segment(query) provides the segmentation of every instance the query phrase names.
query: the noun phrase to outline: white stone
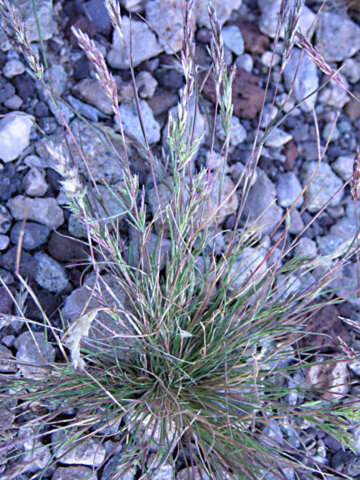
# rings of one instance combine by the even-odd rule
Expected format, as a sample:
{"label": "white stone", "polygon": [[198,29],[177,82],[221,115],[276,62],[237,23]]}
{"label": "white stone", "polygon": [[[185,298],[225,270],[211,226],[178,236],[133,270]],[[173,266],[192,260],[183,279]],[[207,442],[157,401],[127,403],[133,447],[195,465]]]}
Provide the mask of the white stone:
{"label": "white stone", "polygon": [[181,50],[183,42],[183,35],[184,31],[183,27],[184,15],[184,4],[183,0],[148,0],[146,4],[146,19],[156,28],[156,32],[159,38],[160,43],[167,54],[173,54]]}
{"label": "white stone", "polygon": [[21,74],[24,73],[25,69],[24,65],[20,60],[16,59],[12,59],[7,61],[3,68],[3,73],[6,78],[13,78],[13,77]]}
{"label": "white stone", "polygon": [[244,40],[240,30],[236,25],[231,25],[223,28],[222,33],[223,41],[225,46],[231,50],[235,55],[240,55],[244,53]]}
{"label": "white stone", "polygon": [[99,467],[105,459],[106,453],[104,446],[96,439],[90,438],[81,443],[77,442],[73,442],[74,447],[68,453],[64,453],[69,449],[72,444],[67,442],[69,441],[75,432],[60,430],[52,433],[52,441],[54,444],[54,456],[59,459],[61,456],[61,463],[70,465],[73,464],[88,465],[92,467]]}
{"label": "white stone", "polygon": [[46,181],[44,172],[39,169],[35,167],[31,167],[25,176],[23,180],[23,184],[25,191],[27,195],[36,197],[44,195],[48,189],[48,185]]}
{"label": "white stone", "polygon": [[[149,59],[158,55],[163,49],[157,40],[155,35],[151,30],[144,22],[138,21],[133,19],[131,23],[132,37],[132,51],[133,65],[135,67],[145,60]],[[130,40],[130,21],[128,17],[124,16],[122,18],[122,30],[125,39],[121,38],[117,30],[114,30],[112,46],[108,54],[107,59],[111,67],[121,69],[125,69],[129,68],[129,61],[128,52]],[[124,39],[126,40],[127,47],[124,46]]]}
{"label": "white stone", "polygon": [[6,115],[0,121],[0,159],[7,163],[17,159],[29,144],[31,128],[35,119],[33,116],[16,111]]}
{"label": "white stone", "polygon": [[12,198],[8,201],[8,207],[10,210],[13,217],[17,220],[21,220],[25,219],[29,220],[33,220],[48,226],[50,228],[58,228],[64,221],[64,215],[62,210],[58,205],[54,198],[31,198],[20,195]]}
{"label": "white stone", "polygon": [[[124,130],[126,134],[133,138],[142,145],[145,145],[145,142],[135,102],[130,104],[122,103],[119,108]],[[140,100],[140,107],[147,140],[149,144],[156,143],[160,140],[160,126],[155,119],[151,109],[145,100]],[[118,119],[115,117],[116,124],[118,124]]]}
{"label": "white stone", "polygon": [[292,139],[292,135],[279,128],[273,128],[265,141],[265,144],[267,147],[280,148],[287,143]]}

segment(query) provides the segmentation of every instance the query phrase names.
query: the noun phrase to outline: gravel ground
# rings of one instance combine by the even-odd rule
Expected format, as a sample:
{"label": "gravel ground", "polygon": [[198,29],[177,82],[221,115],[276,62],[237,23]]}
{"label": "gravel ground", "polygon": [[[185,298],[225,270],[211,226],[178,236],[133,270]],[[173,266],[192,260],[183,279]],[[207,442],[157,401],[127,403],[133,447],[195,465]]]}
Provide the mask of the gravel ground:
{"label": "gravel ground", "polygon": [[[60,120],[49,98],[28,73],[26,63],[0,33],[0,276],[13,293],[19,297],[19,286],[14,276],[17,244],[24,229],[20,270],[27,279],[54,325],[60,327],[59,309],[67,319],[82,308],[80,297],[83,268],[76,263],[87,263],[90,255],[83,241],[86,237],[83,225],[65,208],[58,175],[52,168],[43,137],[44,132],[56,145],[63,142]],[[247,206],[248,214],[254,218],[271,203],[262,233],[265,237],[297,197],[317,166],[318,151],[312,109],[316,111],[322,147],[332,132],[328,150],[311,186],[290,216],[290,238],[294,238],[317,213],[323,203],[341,187],[352,174],[354,156],[360,133],[360,105],[335,82],[329,83],[320,91],[292,110],[294,104],[326,81],[325,75],[304,55],[292,95],[284,108],[291,113],[266,141]],[[53,88],[64,101],[60,106],[62,113],[86,147],[89,163],[111,213],[118,213],[118,208],[101,185],[105,180],[114,185],[121,180],[115,158],[88,126],[75,119],[74,110],[91,122],[117,130],[111,106],[95,79],[93,70],[69,30],[75,24],[90,35],[104,52],[118,84],[125,131],[142,144],[142,134],[131,100],[129,65],[120,40],[113,31],[102,0],[42,0],[37,3]],[[262,103],[269,64],[274,63],[272,78],[274,86],[281,64],[282,41],[272,55],[280,0],[216,0],[215,4],[222,25],[227,63],[238,67],[234,83],[234,112],[228,169],[229,179],[237,181],[250,152]],[[123,0],[124,31],[129,30],[128,11],[140,12],[158,29],[159,37],[143,22],[134,17],[133,28],[134,63],[144,119],[150,143],[159,153],[165,135],[168,112],[176,106],[184,81],[174,54],[182,46],[181,11],[176,0]],[[341,0],[328,2],[315,28],[312,24],[321,2],[308,0],[300,18],[300,27],[320,50],[334,70],[342,66],[341,77],[353,94],[360,93],[360,16],[357,10],[347,10]],[[299,255],[329,254],[355,233],[355,217],[349,187],[341,195],[337,195],[306,231],[296,250]],[[352,477],[360,479],[360,426],[353,425],[357,454],[342,450],[339,443],[310,425],[303,425],[304,441],[311,457]],[[314,320],[314,328],[322,329],[341,339],[355,351],[360,351],[360,299],[351,294],[342,305],[326,307]],[[0,352],[4,358],[11,352],[20,359],[36,363],[38,359],[30,335],[21,323],[9,321],[17,310],[4,285],[0,287],[0,325]],[[111,476],[115,454],[98,473],[91,473],[95,448],[100,466],[107,452],[89,444],[86,449],[77,451],[42,478],[57,480],[84,479],[90,473],[91,479],[106,480]],[[206,48],[210,38],[206,1],[197,0],[196,62],[205,69],[210,65]],[[261,129],[282,105],[291,84],[301,50],[295,48],[280,82],[273,113],[267,97]],[[211,112],[214,92],[206,85],[195,129],[205,135],[195,160],[200,164],[208,161],[209,136],[207,131],[206,112]],[[352,382],[342,393],[360,393],[360,362],[354,361],[338,371],[341,383]],[[355,263],[350,263],[340,274],[333,286],[338,295],[345,296],[356,284]],[[37,36],[30,0],[14,2],[36,45]],[[131,160],[142,182],[146,182],[149,172],[140,154],[134,149]],[[42,469],[44,459],[35,459],[15,478],[24,480]],[[163,469],[153,473],[152,480],[167,480],[174,477],[174,468],[166,464]],[[26,317],[41,321],[40,311],[31,299],[26,298]],[[235,209],[229,200],[221,218],[231,224]],[[314,380],[326,375],[330,386],[334,384],[333,372],[313,371]],[[0,409],[0,432],[9,428],[9,419]],[[290,439],[285,425],[278,424],[279,436]],[[319,345],[319,351],[336,351],[336,344]],[[0,477],[6,479],[9,467],[0,463]],[[138,473],[135,468],[126,475],[127,480],[135,479]],[[156,209],[156,197],[149,195],[148,204]],[[223,135],[220,123],[217,127],[217,145]],[[340,316],[354,320],[353,328],[341,320]],[[0,371],[12,371],[1,358]],[[121,149],[118,130],[113,141]],[[286,472],[288,480],[295,479],[294,472]],[[186,472],[176,473],[176,479],[183,479]],[[325,474],[327,480],[341,477]],[[124,238],[131,234],[124,228]],[[39,328],[39,344],[43,342]]]}

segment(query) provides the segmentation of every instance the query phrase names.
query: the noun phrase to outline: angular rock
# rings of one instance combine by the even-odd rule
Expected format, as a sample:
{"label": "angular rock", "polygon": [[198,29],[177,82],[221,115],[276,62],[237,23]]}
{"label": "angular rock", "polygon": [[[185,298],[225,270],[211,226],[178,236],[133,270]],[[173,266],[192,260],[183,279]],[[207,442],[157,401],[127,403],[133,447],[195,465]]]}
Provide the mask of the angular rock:
{"label": "angular rock", "polygon": [[35,260],[37,260],[37,267],[34,278],[39,285],[47,290],[51,292],[59,293],[67,288],[68,284],[68,279],[64,268],[57,262],[45,253],[43,252],[37,252],[34,256]]}
{"label": "angular rock", "polygon": [[10,360],[14,358],[11,351],[3,345],[0,344],[0,372],[16,372],[17,369],[16,364]]}
{"label": "angular rock", "polygon": [[[276,37],[281,0],[258,0],[258,5],[261,11],[261,16],[259,22],[260,31],[272,38]],[[309,33],[315,19],[315,15],[307,6],[303,6],[300,13],[298,28],[306,37]],[[280,32],[280,36],[284,37],[284,28],[283,25]]]}
{"label": "angular rock", "polygon": [[[330,166],[326,163],[322,162],[319,165],[318,162],[309,162],[304,164],[304,167],[301,173],[301,178],[303,186],[310,180],[313,174],[315,174],[315,176],[310,183],[305,193],[305,202],[306,208],[309,212],[314,213],[320,210],[321,208],[342,185],[341,179],[335,175]],[[335,206],[339,205],[343,196],[343,191],[342,191],[332,199],[329,205],[331,206]]]}
{"label": "angular rock", "polygon": [[71,466],[67,467],[60,467],[56,468],[51,480],[97,480],[97,474],[90,469],[84,466]]}
{"label": "angular rock", "polygon": [[7,61],[3,68],[3,73],[6,78],[11,78],[17,75],[22,74],[24,73],[25,69],[25,67],[23,63],[19,60],[15,58]]}
{"label": "angular rock", "polygon": [[4,205],[0,205],[0,233],[2,234],[7,233],[11,226],[12,219],[10,214],[6,207]]}
{"label": "angular rock", "polygon": [[13,217],[17,220],[32,220],[48,226],[50,228],[58,228],[64,221],[64,215],[62,210],[58,205],[54,198],[35,198],[33,199],[22,195],[18,195],[8,201],[8,207],[10,210]]}
{"label": "angular rock", "polygon": [[319,16],[316,34],[316,47],[320,50],[326,61],[341,61],[351,57],[360,49],[360,27],[350,19],[342,16],[334,12],[322,12]]}
{"label": "angular rock", "polygon": [[240,55],[244,53],[244,40],[241,33],[240,29],[235,25],[231,25],[223,28],[222,33],[224,45],[236,55]]}
{"label": "angular rock", "polygon": [[156,27],[156,32],[159,37],[159,41],[166,53],[173,54],[181,50],[183,41],[183,33],[184,3],[180,0],[150,0],[146,2],[146,17],[150,24]]}
{"label": "angular rock", "polygon": [[[20,258],[20,264],[19,266],[21,275],[26,278],[30,279],[34,277],[37,261],[28,253],[22,250]],[[17,263],[17,247],[14,247],[7,250],[5,254],[0,257],[0,262],[3,267],[7,270],[11,272],[15,271]]]}
{"label": "angular rock", "polygon": [[[134,335],[133,329],[127,320],[123,318],[122,314],[118,312],[126,308],[126,294],[114,277],[107,275],[99,278],[96,286],[94,290],[96,276],[92,273],[86,280],[83,286],[75,290],[66,298],[62,313],[63,317],[70,325],[77,320],[83,315],[95,309],[105,306],[112,309],[118,319],[103,311],[99,311],[91,324],[89,332],[89,338],[82,338],[82,345],[93,351],[99,350],[99,345],[109,345],[113,348],[116,348],[116,354],[123,359],[129,359],[133,355],[136,339],[130,338],[123,338],[122,335]],[[108,289],[113,290],[114,296],[110,294]]]}
{"label": "angular rock", "polygon": [[76,84],[72,89],[73,93],[82,100],[89,104],[94,106],[107,115],[110,115],[114,113],[111,102],[105,93],[103,88],[97,79],[85,78]]}
{"label": "angular rock", "polygon": [[23,186],[27,195],[36,197],[44,195],[48,189],[48,185],[45,179],[44,172],[39,169],[33,166],[27,173],[24,178],[23,182]]}
{"label": "angular rock", "polygon": [[[278,199],[279,204],[283,207],[288,207],[292,205],[302,190],[302,187],[296,175],[292,172],[288,172],[286,173],[280,173],[278,182],[276,188]],[[303,197],[301,196],[296,205],[298,209],[303,203]]]}
{"label": "angular rock", "polygon": [[[318,71],[316,66],[307,55],[303,55],[299,69],[298,65],[301,55],[301,50],[297,48],[293,48],[288,62],[284,71],[284,79],[288,92],[293,85],[294,89],[293,93],[296,100],[299,102],[312,92],[318,88],[319,84]],[[317,93],[316,92],[299,105],[303,111],[307,112],[311,111],[315,104],[316,103]],[[296,75],[295,83],[294,81],[295,73]]]}
{"label": "angular rock", "polygon": [[339,157],[338,157],[335,162],[332,163],[332,169],[345,181],[349,179],[352,176],[353,172],[354,159],[354,155],[344,155]]}
{"label": "angular rock", "polygon": [[[52,0],[38,0],[36,4],[37,12],[37,16],[39,21],[41,34],[43,40],[49,40],[57,30],[55,21],[53,17],[54,14],[53,9],[53,4]],[[31,1],[27,0],[17,0],[16,7],[20,15],[20,19],[24,22],[29,34],[30,42],[39,41],[38,31]]]}
{"label": "angular rock", "polygon": [[276,148],[280,148],[287,143],[292,139],[292,135],[279,128],[273,128],[265,141],[265,145],[268,147]]}
{"label": "angular rock", "polygon": [[104,468],[102,473],[101,480],[112,480],[115,478],[121,478],[121,480],[134,480],[137,471],[136,467],[132,467],[129,469],[121,460],[118,455],[114,455],[106,464]]}
{"label": "angular rock", "polygon": [[[70,439],[74,432],[66,432],[62,430],[52,433],[52,443],[57,444],[54,453],[56,458],[61,458],[60,462],[70,465],[87,465],[93,467],[97,467],[101,465],[105,458],[106,454],[104,446],[96,439],[91,438],[86,440],[73,448],[67,453],[62,455],[70,448],[71,444],[66,443],[68,438]],[[62,443],[65,445],[57,446]],[[75,441],[73,445],[77,445]]]}
{"label": "angular rock", "polygon": [[52,232],[48,244],[48,251],[51,256],[56,259],[61,261],[68,262],[84,262],[89,260],[89,253],[87,247],[81,242],[75,239],[69,237],[65,235],[60,234],[56,232]]}
{"label": "angular rock", "polygon": [[6,162],[10,162],[18,158],[28,145],[29,145],[31,129],[35,118],[30,115],[15,111],[10,114],[5,115],[5,117],[0,120],[0,143],[1,147],[0,152],[0,159]]}
{"label": "angular rock", "polygon": [[244,206],[244,214],[245,218],[248,218],[251,223],[256,222],[261,228],[262,233],[265,234],[270,233],[273,228],[274,228],[281,218],[282,214],[281,208],[276,205],[276,193],[275,186],[264,172],[259,169],[257,180],[250,190]]}
{"label": "angular rock", "polygon": [[156,79],[152,76],[150,72],[142,71],[137,74],[136,79],[136,83],[137,89],[141,98],[152,98],[156,90],[158,83]]}
{"label": "angular rock", "polygon": [[[250,285],[253,285],[253,282],[259,281],[263,277],[267,270],[267,264],[265,259],[266,255],[266,250],[263,248],[246,247],[231,269],[228,281],[232,292],[236,293],[240,292],[244,293],[248,291]],[[256,273],[251,278],[245,288],[243,285],[250,277],[252,273],[259,267]]]}
{"label": "angular rock", "polygon": [[[124,130],[127,135],[133,138],[142,145],[145,145],[144,137],[141,128],[141,126],[135,103],[127,104],[123,103],[119,107]],[[145,100],[140,100],[140,105],[145,131],[149,144],[156,143],[160,140],[160,126],[154,117],[151,109]],[[118,121],[116,117],[116,122],[118,125]]]}
{"label": "angular rock", "polygon": [[16,357],[19,362],[18,366],[23,376],[30,379],[44,379],[48,374],[48,370],[43,366],[55,360],[55,348],[48,342],[46,342],[44,333],[27,331],[23,333],[15,340],[14,345],[17,350]]}
{"label": "angular rock", "polygon": [[10,240],[8,236],[0,234],[0,251],[2,251],[6,249],[8,247]]}
{"label": "angular rock", "polygon": [[316,243],[312,240],[311,239],[306,237],[302,237],[298,242],[295,248],[294,255],[296,257],[306,257],[315,258],[317,254],[317,250]]}
{"label": "angular rock", "polygon": [[315,360],[318,363],[310,366],[306,371],[305,380],[306,378],[306,384],[313,387],[315,391],[318,391],[322,399],[329,401],[340,401],[347,393],[349,389],[348,378],[346,363],[342,361],[326,363],[325,362],[326,357],[317,356]]}
{"label": "angular rock", "polygon": [[22,243],[22,247],[26,250],[30,250],[35,249],[44,244],[47,240],[50,233],[50,229],[46,226],[33,222],[26,222],[24,225],[23,222],[17,222],[11,230],[10,237],[12,243],[17,244],[19,240],[21,234],[23,231]]}
{"label": "angular rock", "polygon": [[[133,65],[135,67],[145,60],[149,59],[156,56],[161,52],[163,48],[158,42],[155,35],[147,25],[143,22],[132,19],[131,25],[132,35],[132,51]],[[129,68],[128,50],[130,41],[130,21],[128,17],[124,16],[122,18],[122,31],[127,45],[127,49],[124,45],[124,42],[117,30],[114,29],[112,45],[107,57],[108,62],[111,67],[121,69],[125,69]]]}

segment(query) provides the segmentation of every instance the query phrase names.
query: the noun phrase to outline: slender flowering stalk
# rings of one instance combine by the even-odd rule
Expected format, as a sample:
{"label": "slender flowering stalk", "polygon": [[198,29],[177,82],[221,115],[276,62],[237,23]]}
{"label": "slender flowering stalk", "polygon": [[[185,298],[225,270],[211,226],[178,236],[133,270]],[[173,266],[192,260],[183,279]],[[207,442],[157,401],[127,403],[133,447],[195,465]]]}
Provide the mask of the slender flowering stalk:
{"label": "slender flowering stalk", "polygon": [[122,28],[122,21],[121,16],[120,3],[116,0],[105,0],[105,6],[108,12],[111,21],[114,27],[118,32],[120,38],[124,38]]}
{"label": "slender flowering stalk", "polygon": [[94,41],[90,39],[88,35],[80,29],[72,26],[71,30],[77,40],[79,45],[86,55],[89,60],[94,66],[96,70],[96,78],[100,83],[104,90],[104,91],[111,102],[114,113],[116,114],[116,107],[119,101],[116,81],[108,69],[104,57],[97,47]]}
{"label": "slender flowering stalk", "polygon": [[356,268],[357,280],[358,296],[360,299],[360,269],[359,246],[359,223],[358,218],[357,203],[359,196],[360,169],[360,157],[359,148],[357,145],[353,166],[353,172],[351,189],[351,193],[353,200],[355,221],[356,235]]}
{"label": "slender flowering stalk", "polygon": [[24,23],[20,21],[17,13],[13,6],[9,2],[8,0],[0,0],[0,9],[6,24],[6,28],[0,26],[9,39],[12,44],[22,53],[30,68],[39,80],[44,80],[44,69],[39,57],[31,46],[31,42],[29,37],[29,33]]}
{"label": "slender flowering stalk", "polygon": [[288,62],[295,40],[295,36],[297,32],[298,23],[300,18],[301,12],[304,4],[304,0],[296,0],[289,6],[289,0],[283,0],[281,4],[280,13],[279,19],[280,25],[284,25],[284,46],[283,61],[282,70]]}
{"label": "slender flowering stalk", "polygon": [[332,80],[333,80],[345,90],[349,95],[353,96],[349,90],[347,85],[344,81],[339,74],[339,72],[332,69],[325,60],[323,56],[318,49],[313,46],[305,37],[301,32],[296,32],[297,42],[300,47],[301,47],[320,70]]}

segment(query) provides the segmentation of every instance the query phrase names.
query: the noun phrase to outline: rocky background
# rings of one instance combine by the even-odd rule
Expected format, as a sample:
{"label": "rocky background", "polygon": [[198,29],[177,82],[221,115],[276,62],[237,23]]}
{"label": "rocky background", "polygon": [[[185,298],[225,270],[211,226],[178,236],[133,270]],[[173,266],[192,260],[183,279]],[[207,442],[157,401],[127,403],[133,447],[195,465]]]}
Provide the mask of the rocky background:
{"label": "rocky background", "polygon": [[[4,285],[0,286],[0,315],[0,338],[0,371],[14,372],[14,365],[5,359],[13,353],[20,360],[41,365],[41,358],[26,327],[16,317],[21,307],[29,319],[42,322],[41,313],[33,300],[25,294],[15,277],[17,244],[23,230],[20,272],[31,286],[54,326],[61,328],[59,310],[65,319],[74,318],[82,309],[87,295],[82,284],[89,262],[85,227],[65,207],[66,200],[60,189],[59,176],[51,167],[44,134],[56,144],[64,143],[61,122],[50,98],[28,72],[25,61],[12,47],[0,30],[0,276],[13,294],[12,299]],[[264,238],[296,198],[317,166],[318,152],[312,110],[315,106],[323,147],[332,133],[327,153],[305,197],[300,199],[290,218],[290,239],[294,238],[352,174],[355,149],[359,142],[360,105],[334,81],[294,109],[296,103],[327,79],[305,55],[300,66],[292,97],[283,110],[290,113],[282,125],[267,138],[246,207],[250,217],[255,218],[270,204],[262,234]],[[117,33],[113,31],[102,0],[37,0],[38,13],[49,65],[49,74],[63,115],[80,141],[109,212],[119,214],[119,207],[103,185],[104,179],[114,186],[122,179],[115,156],[89,125],[76,119],[74,110],[91,123],[101,123],[121,151],[120,135],[109,102],[94,77],[93,69],[78,46],[69,29],[74,24],[89,34],[104,53],[118,84],[125,132],[140,146],[143,140],[132,97],[128,59]],[[223,32],[227,65],[238,66],[233,86],[234,113],[227,176],[230,188],[238,178],[250,153],[265,92],[266,76],[271,62],[275,65],[261,128],[269,121],[270,105],[281,62],[282,42],[273,50],[280,0],[216,0],[215,4]],[[133,12],[133,56],[144,121],[150,143],[159,154],[165,141],[168,114],[177,104],[184,81],[176,54],[182,47],[182,11],[177,0],[122,0],[124,36],[129,34],[128,12]],[[317,47],[335,70],[342,66],[341,77],[353,94],[360,94],[360,15],[340,0],[329,2],[320,15],[316,27],[313,22],[322,2],[307,0],[300,21],[300,28]],[[347,186],[304,233],[296,249],[298,255],[328,254],[355,234],[354,206]],[[341,271],[333,286],[339,296],[347,296],[344,305],[326,307],[315,318],[312,327],[342,340],[356,351],[360,351],[360,299],[347,293],[356,287],[356,263],[350,263]],[[61,459],[61,464],[41,477],[56,480],[108,480],[115,471],[115,457],[121,454],[121,445],[112,440],[102,445],[90,440]],[[302,441],[311,457],[354,478],[360,478],[360,426],[354,425],[354,438],[357,454],[342,450],[339,442],[304,423]],[[16,475],[13,465],[0,464],[0,477],[24,480],[43,469],[50,456],[50,447],[43,448],[39,458],[31,448],[31,430],[23,431],[25,455],[16,461]],[[342,393],[360,394],[360,362],[355,361],[329,368],[313,368],[309,373],[313,382],[326,377],[329,387],[343,384]],[[210,39],[206,0],[196,0],[196,61],[203,72],[211,65],[207,49]],[[197,118],[196,133],[205,135],[196,160],[200,165],[208,161],[209,139],[207,117],[213,110],[214,90],[206,83]],[[279,86],[272,115],[284,104],[301,51],[295,48]],[[29,30],[36,49],[38,39],[31,0],[18,0],[13,3]],[[131,161],[142,182],[148,184],[148,170],[139,147],[131,149]],[[337,342],[313,337],[319,346],[319,354],[337,352]],[[230,226],[239,202],[235,197],[224,208],[222,219]],[[170,464],[153,473],[152,480],[171,480],[176,472]],[[0,435],[12,426],[13,416],[2,408],[0,412]],[[285,422],[274,425],[279,437],[297,444]],[[40,326],[35,326],[36,338],[50,360],[54,360],[56,352],[45,348]],[[20,366],[21,375],[28,376],[39,374],[39,369]],[[116,453],[95,474],[90,467],[101,465],[115,446]],[[122,479],[133,480],[139,473],[134,466]],[[218,145],[224,135],[220,123],[216,127]],[[150,189],[147,201],[151,209],[157,209]],[[134,13],[141,13],[154,27],[156,33]],[[176,480],[187,479],[185,470],[176,473]],[[219,237],[219,253],[224,249],[226,239]],[[124,224],[124,240],[132,236]],[[321,478],[332,479],[341,478],[327,473]],[[295,479],[294,472],[287,471],[287,479]],[[340,316],[354,321],[351,327]],[[295,406],[300,398],[288,398]],[[91,285],[91,276],[84,281]]]}

